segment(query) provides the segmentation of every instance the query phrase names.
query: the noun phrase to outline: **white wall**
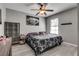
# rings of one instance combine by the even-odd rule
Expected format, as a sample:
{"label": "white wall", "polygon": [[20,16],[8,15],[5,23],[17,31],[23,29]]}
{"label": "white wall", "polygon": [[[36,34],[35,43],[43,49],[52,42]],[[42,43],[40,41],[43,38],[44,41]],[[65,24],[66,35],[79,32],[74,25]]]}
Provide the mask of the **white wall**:
{"label": "white wall", "polygon": [[45,24],[45,19],[43,18],[39,18],[39,26],[34,26],[26,25],[26,15],[28,15],[22,12],[17,11],[9,9],[6,9],[6,20],[4,21],[11,22],[16,22],[20,23],[20,33],[23,34],[30,32],[37,32],[42,31],[46,31]]}
{"label": "white wall", "polygon": [[[61,35],[62,36],[64,41],[69,43],[76,44],[77,44],[77,38],[78,40],[77,35],[78,30],[76,29],[78,29],[77,26],[78,22],[77,24],[77,8],[75,8],[70,10],[69,10],[55,15],[50,17],[48,17],[47,22],[47,32],[51,31],[50,30],[50,20],[54,19],[55,18],[59,18],[59,35]],[[61,23],[66,23],[67,22],[71,22],[73,24],[71,25],[61,25]]]}
{"label": "white wall", "polygon": [[0,24],[0,35],[4,35],[4,23],[6,16],[5,17],[6,13],[5,9],[3,5],[4,4],[0,4],[0,8],[2,12],[1,14],[2,20],[2,24]]}

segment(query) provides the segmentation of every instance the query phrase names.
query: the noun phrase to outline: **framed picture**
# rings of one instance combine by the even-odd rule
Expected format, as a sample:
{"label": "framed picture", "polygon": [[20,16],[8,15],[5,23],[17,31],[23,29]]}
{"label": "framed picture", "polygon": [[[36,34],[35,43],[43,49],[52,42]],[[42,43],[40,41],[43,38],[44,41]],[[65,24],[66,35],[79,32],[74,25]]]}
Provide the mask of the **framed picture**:
{"label": "framed picture", "polygon": [[0,25],[2,23],[1,14],[1,8],[0,11]]}
{"label": "framed picture", "polygon": [[30,16],[26,16],[26,24],[28,25],[39,26],[39,18],[37,17]]}

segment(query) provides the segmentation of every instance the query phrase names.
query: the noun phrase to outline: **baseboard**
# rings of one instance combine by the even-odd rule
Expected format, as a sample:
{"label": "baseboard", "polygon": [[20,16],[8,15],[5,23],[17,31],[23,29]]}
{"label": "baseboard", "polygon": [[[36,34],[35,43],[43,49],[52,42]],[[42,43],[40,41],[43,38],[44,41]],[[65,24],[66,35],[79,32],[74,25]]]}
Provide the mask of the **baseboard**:
{"label": "baseboard", "polygon": [[66,42],[64,42],[62,43],[68,44],[75,47],[78,47],[78,45]]}

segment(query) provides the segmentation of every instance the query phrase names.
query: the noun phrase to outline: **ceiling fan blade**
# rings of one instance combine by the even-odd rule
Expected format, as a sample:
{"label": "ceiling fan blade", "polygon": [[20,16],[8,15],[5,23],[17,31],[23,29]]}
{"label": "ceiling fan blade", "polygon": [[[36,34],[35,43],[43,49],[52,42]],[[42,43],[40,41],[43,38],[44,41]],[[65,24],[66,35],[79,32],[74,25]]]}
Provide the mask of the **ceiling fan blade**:
{"label": "ceiling fan blade", "polygon": [[43,6],[45,6],[46,8],[47,3],[36,3],[42,7]]}
{"label": "ceiling fan blade", "polygon": [[49,10],[44,10],[46,11],[53,12],[55,10],[51,10],[47,9]]}
{"label": "ceiling fan blade", "polygon": [[43,6],[43,4],[41,3],[37,3],[38,5]]}
{"label": "ceiling fan blade", "polygon": [[40,12],[39,12],[35,15],[37,16]]}
{"label": "ceiling fan blade", "polygon": [[48,15],[46,14],[48,13],[44,12],[45,15]]}
{"label": "ceiling fan blade", "polygon": [[31,9],[29,10],[39,11],[39,9]]}

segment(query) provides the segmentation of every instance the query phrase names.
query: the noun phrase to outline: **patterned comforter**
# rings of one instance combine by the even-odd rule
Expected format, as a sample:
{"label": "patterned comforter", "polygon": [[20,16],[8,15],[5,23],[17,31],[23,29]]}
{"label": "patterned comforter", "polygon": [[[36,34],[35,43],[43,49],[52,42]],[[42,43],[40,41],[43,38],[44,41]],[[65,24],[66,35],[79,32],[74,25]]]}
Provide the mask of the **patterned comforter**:
{"label": "patterned comforter", "polygon": [[26,41],[30,47],[34,50],[36,56],[37,55],[41,54],[41,53],[49,48],[54,47],[59,45],[63,42],[62,37],[57,35],[51,34],[47,34],[45,35],[36,35],[38,36],[27,35],[26,40]]}

